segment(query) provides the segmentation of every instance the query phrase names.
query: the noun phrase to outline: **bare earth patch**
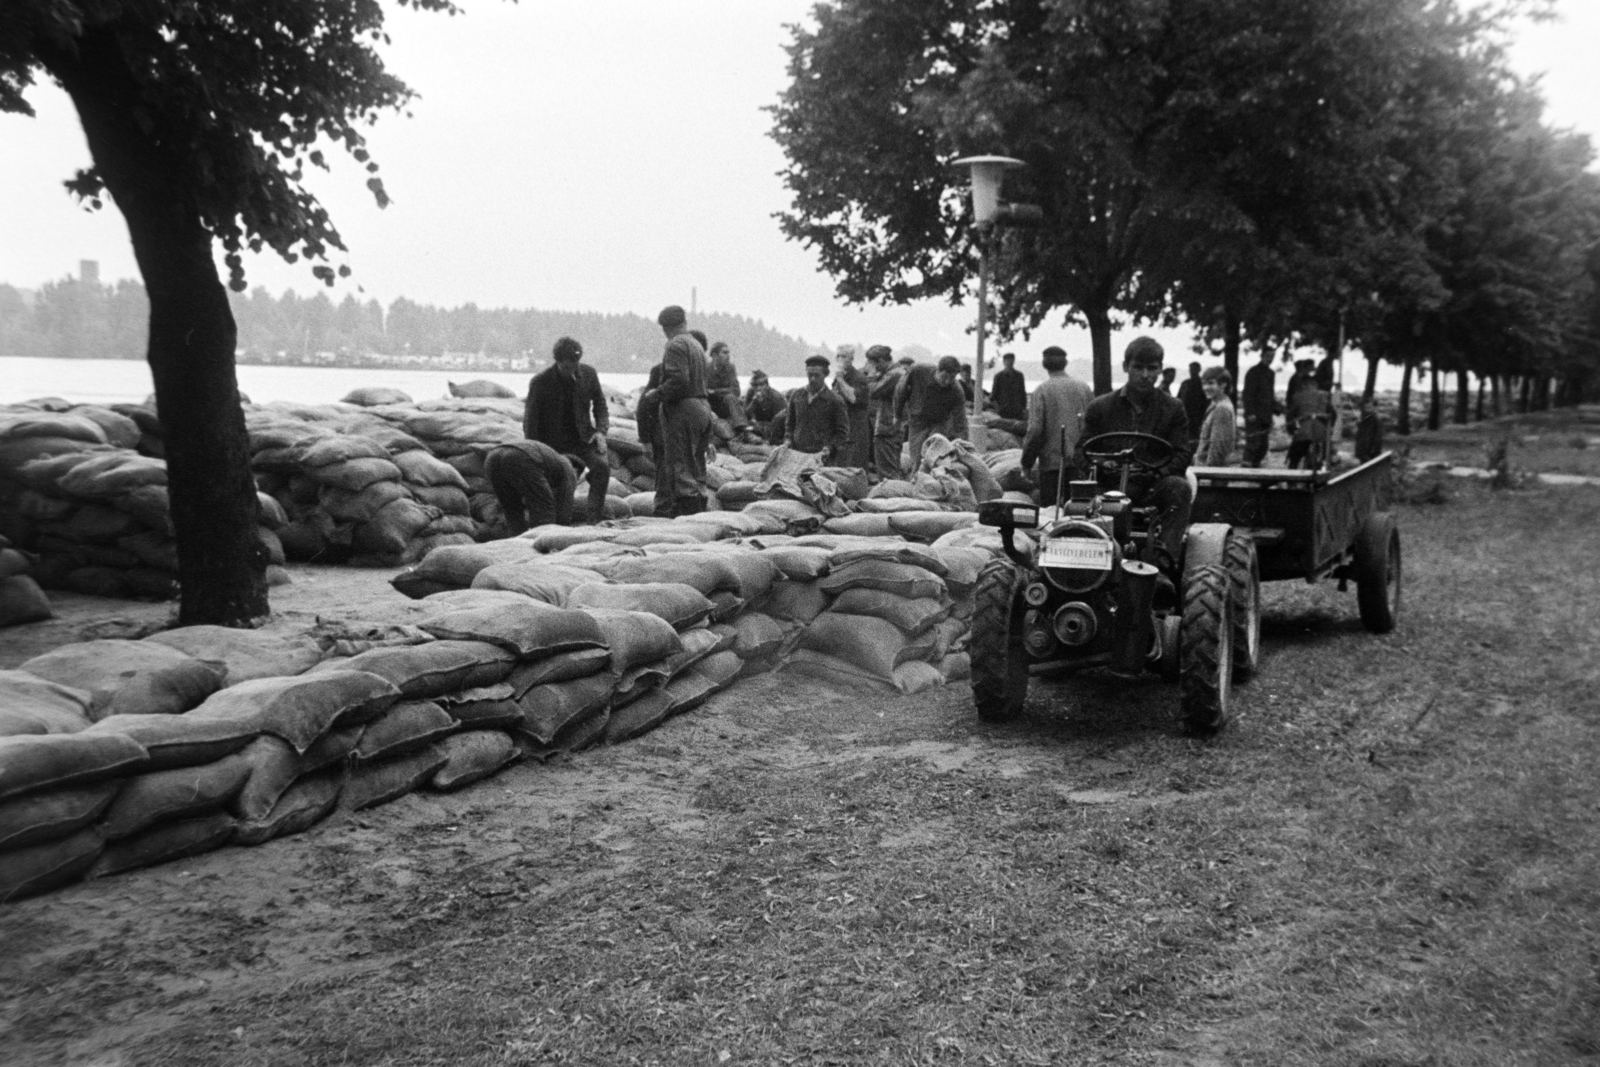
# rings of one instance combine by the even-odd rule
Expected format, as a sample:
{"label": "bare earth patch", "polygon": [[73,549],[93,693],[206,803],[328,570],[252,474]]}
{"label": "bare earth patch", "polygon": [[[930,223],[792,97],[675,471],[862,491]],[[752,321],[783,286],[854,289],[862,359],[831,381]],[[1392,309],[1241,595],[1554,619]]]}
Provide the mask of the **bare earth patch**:
{"label": "bare earth patch", "polygon": [[[1359,630],[1352,596],[1324,587],[1268,586],[1263,671],[1240,695],[1238,721],[1209,745],[1178,734],[1173,688],[1092,677],[1036,685],[1024,721],[1001,729],[978,725],[963,686],[909,698],[827,688],[785,673],[750,680],[639,740],[548,765],[522,765],[454,796],[417,795],[251,850],[235,848],[0,908],[0,1057],[6,1064],[490,1064],[879,1063],[1389,1065],[1591,1063],[1600,1051],[1600,850],[1596,687],[1600,680],[1600,489],[1566,488],[1499,494],[1465,483],[1445,503],[1401,508],[1407,588],[1400,629],[1380,639]],[[348,572],[274,597],[281,611],[408,610],[376,572]]]}

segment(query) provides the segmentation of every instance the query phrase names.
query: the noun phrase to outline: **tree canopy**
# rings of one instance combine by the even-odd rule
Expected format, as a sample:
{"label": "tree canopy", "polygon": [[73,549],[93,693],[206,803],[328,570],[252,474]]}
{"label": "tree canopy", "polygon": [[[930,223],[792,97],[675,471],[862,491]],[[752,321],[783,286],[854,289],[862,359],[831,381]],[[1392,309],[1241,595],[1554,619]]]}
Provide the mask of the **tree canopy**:
{"label": "tree canopy", "polygon": [[[0,110],[31,114],[27,91],[42,73],[67,90],[83,126],[93,164],[67,180],[68,188],[95,206],[107,194],[124,216],[150,302],[148,353],[160,415],[168,430],[169,493],[183,587],[179,621],[244,624],[267,613],[264,554],[254,536],[256,502],[233,364],[236,330],[213,256],[220,241],[234,290],[245,288],[241,251],[271,248],[291,262],[304,255],[317,276],[330,283],[336,270],[325,260],[344,245],[329,216],[303,183],[307,166],[328,167],[327,150],[336,145],[366,169],[368,186],[381,205],[387,199],[360,131],[385,111],[404,107],[412,91],[386,69],[375,47],[383,41],[383,7],[375,0],[9,0],[0,7]],[[455,12],[450,0],[398,0],[416,8]]]}
{"label": "tree canopy", "polygon": [[[965,299],[974,276],[974,235],[954,158],[983,152],[1017,156],[1029,165],[1008,178],[1010,198],[1040,204],[1045,224],[1004,234],[997,264],[1000,329],[1026,331],[1058,313],[1091,329],[1097,392],[1110,387],[1112,320],[1186,320],[1225,345],[1226,362],[1235,369],[1241,337],[1263,347],[1317,343],[1333,348],[1342,333],[1376,350],[1394,349],[1398,309],[1429,316],[1465,299],[1495,319],[1474,324],[1478,338],[1532,338],[1508,318],[1533,306],[1508,290],[1573,293],[1577,269],[1595,241],[1586,141],[1541,131],[1536,94],[1508,70],[1503,45],[1505,30],[1530,4],[1461,7],[1446,0],[838,0],[817,8],[815,26],[793,28],[789,84],[774,109],[773,135],[786,152],[792,205],[780,218],[785,234],[814,248],[846,300]],[[1470,298],[1458,233],[1472,202],[1493,203],[1485,159],[1523,157],[1523,183],[1531,181],[1532,152],[1548,164],[1541,194],[1502,200],[1499,220],[1477,211],[1477,256],[1493,245],[1521,257],[1521,287],[1502,277],[1494,300]],[[1544,304],[1545,325],[1583,318]],[[1545,351],[1561,341],[1547,328],[1535,344]]]}

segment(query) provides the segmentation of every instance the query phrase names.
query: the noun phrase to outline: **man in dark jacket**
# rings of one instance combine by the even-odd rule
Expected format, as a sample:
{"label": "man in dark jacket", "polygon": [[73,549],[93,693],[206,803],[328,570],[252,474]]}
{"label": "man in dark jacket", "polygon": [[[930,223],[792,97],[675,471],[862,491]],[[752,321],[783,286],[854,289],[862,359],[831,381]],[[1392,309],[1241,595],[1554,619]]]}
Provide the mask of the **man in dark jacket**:
{"label": "man in dark jacket", "polygon": [[1189,366],[1189,377],[1179,384],[1177,398],[1184,408],[1187,421],[1192,434],[1197,432],[1205,418],[1209,404],[1201,379],[1201,363],[1191,362]]}
{"label": "man in dark jacket", "polygon": [[952,356],[943,356],[936,365],[918,364],[911,367],[895,387],[894,408],[897,417],[906,421],[910,451],[910,473],[914,475],[920,467],[923,446],[930,434],[939,433],[951,440],[968,437],[967,398],[959,383],[960,362]]}
{"label": "man in dark jacket", "polygon": [[1242,457],[1244,467],[1260,467],[1268,452],[1270,433],[1277,404],[1275,389],[1275,373],[1272,367],[1273,356],[1270,349],[1263,349],[1259,363],[1245,372],[1241,397],[1245,428],[1245,439]]}
{"label": "man in dark jacket", "polygon": [[605,503],[611,475],[607,457],[606,436],[610,426],[607,401],[594,368],[581,363],[582,345],[570,337],[561,337],[553,347],[554,364],[531,379],[524,412],[523,429],[525,438],[542,442],[559,453],[579,457],[587,467],[589,521],[598,522],[605,519]]}
{"label": "man in dark jacket", "polygon": [[529,440],[499,446],[490,451],[485,460],[485,474],[497,498],[512,536],[519,535],[531,527],[552,523],[571,525],[574,500],[576,456],[570,458],[541,442]]}
{"label": "man in dark jacket", "polygon": [[807,385],[792,392],[789,401],[787,420],[787,435],[789,446],[801,452],[824,453],[826,465],[841,465],[849,456],[851,429],[849,414],[845,401],[826,385],[830,363],[826,356],[814,355],[806,360]]}
{"label": "man in dark jacket", "polygon": [[769,443],[781,443],[782,433],[778,420],[785,410],[786,401],[782,394],[772,387],[765,372],[757,370],[751,373],[749,388],[744,397],[743,406],[746,416],[754,422],[756,427]]}
{"label": "man in dark jacket", "polygon": [[[1170,574],[1175,573],[1192,508],[1193,494],[1184,475],[1191,461],[1191,439],[1183,406],[1173,397],[1161,391],[1157,384],[1162,374],[1164,350],[1153,338],[1141,337],[1130,343],[1125,352],[1124,370],[1128,378],[1124,386],[1091,402],[1086,410],[1078,448],[1080,469],[1088,469],[1083,452],[1084,443],[1098,435],[1116,432],[1138,432],[1165,439],[1173,448],[1153,472],[1136,474],[1129,480],[1129,494],[1136,505],[1156,507],[1160,535],[1152,562]],[[1117,483],[1109,470],[1099,473],[1101,484],[1113,488]],[[1155,460],[1155,446],[1149,446],[1142,458]],[[1128,446],[1114,444],[1117,451]]]}
{"label": "man in dark jacket", "polygon": [[1003,368],[994,377],[991,392],[991,398],[1000,417],[1011,420],[1026,420],[1028,416],[1028,398],[1025,376],[1015,368],[1015,354],[1007,352],[1002,356]]}

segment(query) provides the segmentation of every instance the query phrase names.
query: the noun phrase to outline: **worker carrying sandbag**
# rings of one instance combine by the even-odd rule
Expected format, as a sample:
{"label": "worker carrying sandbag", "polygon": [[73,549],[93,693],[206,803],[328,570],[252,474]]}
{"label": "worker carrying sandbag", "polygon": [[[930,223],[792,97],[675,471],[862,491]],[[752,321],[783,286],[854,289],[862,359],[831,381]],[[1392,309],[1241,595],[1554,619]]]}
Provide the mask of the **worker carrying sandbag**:
{"label": "worker carrying sandbag", "polygon": [[576,471],[584,469],[584,460],[575,456],[566,456],[540,441],[524,441],[499,446],[490,451],[485,461],[485,472],[501,508],[512,536],[520,534],[532,527],[549,524],[571,525]]}

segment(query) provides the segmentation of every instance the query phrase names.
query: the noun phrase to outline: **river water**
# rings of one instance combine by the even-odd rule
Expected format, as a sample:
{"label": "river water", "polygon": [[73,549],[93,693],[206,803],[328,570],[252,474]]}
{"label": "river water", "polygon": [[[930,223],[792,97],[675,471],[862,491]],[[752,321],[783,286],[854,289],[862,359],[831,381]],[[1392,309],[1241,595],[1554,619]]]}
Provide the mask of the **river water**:
{"label": "river water", "polygon": [[[519,397],[526,395],[530,374],[520,373],[443,370],[239,365],[237,375],[241,391],[255,403],[277,400],[315,404],[335,402],[360,386],[396,387],[418,401],[449,396],[448,383],[485,379],[505,386]],[[0,357],[0,404],[54,396],[68,401],[105,404],[142,401],[154,391],[148,364],[140,360],[60,359],[29,357]],[[646,374],[600,373],[602,383],[625,392],[646,384]],[[774,386],[783,390],[803,383],[803,378],[772,378]]]}

